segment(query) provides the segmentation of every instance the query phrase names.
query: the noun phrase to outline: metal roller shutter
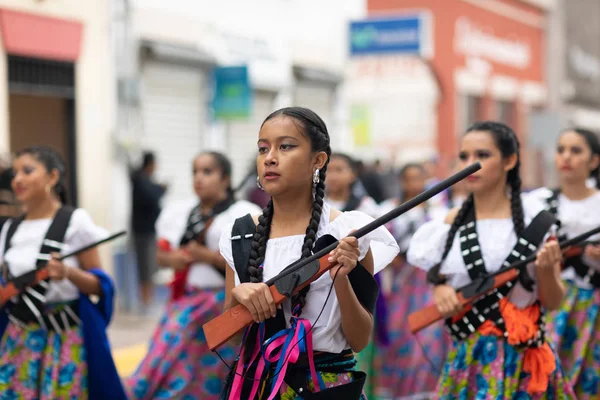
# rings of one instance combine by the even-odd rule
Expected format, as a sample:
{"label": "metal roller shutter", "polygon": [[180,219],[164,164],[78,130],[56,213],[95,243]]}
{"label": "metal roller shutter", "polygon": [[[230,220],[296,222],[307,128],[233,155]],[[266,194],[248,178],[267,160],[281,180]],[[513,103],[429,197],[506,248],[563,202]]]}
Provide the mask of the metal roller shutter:
{"label": "metal roller shutter", "polygon": [[142,145],[144,149],[154,151],[157,157],[157,167],[156,176],[158,180],[169,183],[169,187],[163,202],[185,199],[193,195],[192,182],[192,168],[191,163],[195,155],[202,151],[203,136],[206,129],[206,85],[207,75],[202,69],[174,64],[149,61],[143,67],[143,97],[142,102],[143,136]]}
{"label": "metal roller shutter", "polygon": [[266,91],[254,91],[253,104],[253,114],[247,121],[231,122],[228,127],[229,151],[229,156],[233,166],[233,180],[234,186],[237,186],[248,172],[252,162],[256,158],[257,152],[257,143],[260,126],[266,117],[274,110],[275,98],[275,93]]}
{"label": "metal roller shutter", "polygon": [[332,139],[336,136],[333,131],[335,130],[333,118],[334,106],[334,88],[328,85],[324,85],[317,82],[302,80],[298,80],[296,84],[294,100],[294,105],[308,108],[317,113],[324,121]]}

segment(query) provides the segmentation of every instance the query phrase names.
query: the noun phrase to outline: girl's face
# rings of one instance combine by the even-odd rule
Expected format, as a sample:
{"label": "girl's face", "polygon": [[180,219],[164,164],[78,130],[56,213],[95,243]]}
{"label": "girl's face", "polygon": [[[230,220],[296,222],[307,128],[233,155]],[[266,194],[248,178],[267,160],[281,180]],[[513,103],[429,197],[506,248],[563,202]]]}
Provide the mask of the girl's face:
{"label": "girl's face", "polygon": [[201,154],[194,160],[193,167],[193,179],[194,191],[201,200],[206,201],[210,201],[224,197],[229,186],[230,181],[229,177],[223,178],[221,169],[218,166],[213,156],[209,154]]}
{"label": "girl's face", "polygon": [[332,156],[327,169],[327,191],[334,193],[338,193],[350,188],[353,183],[356,179],[356,176],[348,162],[345,158],[337,156]]}
{"label": "girl's face", "polygon": [[569,131],[562,134],[559,138],[555,155],[555,164],[561,179],[566,182],[584,182],[589,176],[591,171],[598,167],[600,157],[596,154],[593,154],[591,149],[582,135],[572,131]]}
{"label": "girl's face", "polygon": [[403,193],[412,197],[424,191],[426,183],[426,174],[424,170],[420,168],[416,167],[409,167],[404,170],[402,175],[400,179],[400,182]]}
{"label": "girl's face", "polygon": [[11,186],[17,200],[23,204],[42,201],[44,198],[52,196],[53,190],[59,178],[59,174],[57,170],[48,171],[44,164],[39,161],[32,154],[23,154],[15,159],[13,166],[13,178],[11,182]]}
{"label": "girl's face", "polygon": [[482,168],[465,179],[465,187],[467,191],[475,193],[482,193],[491,190],[499,185],[503,186],[506,185],[506,178],[508,171],[514,168],[518,160],[516,153],[504,158],[500,150],[497,146],[491,133],[484,131],[473,131],[464,135],[461,141],[459,156],[460,164],[461,169],[477,161],[481,162]]}
{"label": "girl's face", "polygon": [[292,118],[283,115],[279,115],[264,123],[259,133],[257,163],[258,175],[262,186],[267,193],[274,197],[280,194],[305,190],[312,187],[312,180],[313,172],[318,168],[322,168],[327,159],[326,153],[322,152],[313,153],[310,140],[301,130],[301,124]]}

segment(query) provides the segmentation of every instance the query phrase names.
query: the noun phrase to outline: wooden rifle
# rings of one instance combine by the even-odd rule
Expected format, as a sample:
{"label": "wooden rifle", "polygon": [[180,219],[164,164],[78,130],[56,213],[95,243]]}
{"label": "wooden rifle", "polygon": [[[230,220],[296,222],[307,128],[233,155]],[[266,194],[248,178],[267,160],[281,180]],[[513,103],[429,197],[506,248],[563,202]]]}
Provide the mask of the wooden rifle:
{"label": "wooden rifle", "polygon": [[[530,263],[535,261],[537,257],[537,252],[524,259],[499,270],[494,273],[478,278],[457,290],[458,300],[463,307],[469,305],[474,302],[483,295],[514,280],[519,276],[521,269]],[[410,331],[414,334],[436,322],[443,318],[436,305],[430,305],[416,312],[412,313],[408,316],[408,322]],[[582,245],[586,239],[596,234],[600,233],[600,227],[598,227],[575,237],[564,241],[560,243],[560,247],[563,251],[563,254],[581,254],[585,246]]]}
{"label": "wooden rifle", "polygon": [[[328,261],[328,254],[338,246],[339,240],[306,258],[298,260],[287,267],[275,277],[264,283],[268,285],[275,303],[278,305],[282,303],[293,294],[301,290],[329,270],[337,265]],[[230,340],[239,332],[253,323],[252,314],[242,305],[236,305],[219,316],[204,324],[203,328],[208,346],[213,351]],[[477,171],[481,168],[481,164],[476,162],[410,200],[406,202],[349,235],[358,239],[389,222],[393,219],[426,201]]]}
{"label": "wooden rifle", "polygon": [[[24,274],[7,282],[5,286],[0,286],[0,308],[11,298],[18,295],[27,287],[34,286],[43,281],[49,278],[49,272],[47,267],[43,267]],[[61,256],[56,260],[61,261],[80,254],[97,246],[113,240],[125,234],[125,231],[121,231],[108,237],[98,241],[67,254]]]}
{"label": "wooden rifle", "polygon": [[580,243],[579,243],[568,248],[563,251],[563,256],[564,254],[565,259],[574,257],[578,257],[582,255],[585,251],[586,247],[590,245],[596,245],[600,244],[600,242],[596,241],[584,241]]}

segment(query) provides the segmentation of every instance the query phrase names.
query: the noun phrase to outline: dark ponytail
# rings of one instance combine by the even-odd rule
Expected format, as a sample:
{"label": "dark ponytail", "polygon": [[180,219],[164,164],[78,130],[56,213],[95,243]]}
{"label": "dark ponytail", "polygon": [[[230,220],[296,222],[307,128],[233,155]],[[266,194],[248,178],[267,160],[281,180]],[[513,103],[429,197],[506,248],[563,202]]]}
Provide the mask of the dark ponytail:
{"label": "dark ponytail", "polygon": [[27,154],[32,156],[37,160],[44,165],[49,174],[53,170],[57,170],[59,175],[58,180],[53,189],[62,204],[65,205],[69,203],[66,182],[66,169],[64,161],[60,155],[60,154],[50,147],[44,146],[31,146],[17,153],[17,157]]}
{"label": "dark ponytail", "polygon": [[[475,131],[481,131],[488,132],[492,137],[503,158],[517,154],[517,161],[514,167],[507,174],[507,184],[510,189],[511,203],[511,213],[514,229],[518,238],[521,235],[525,228],[523,207],[521,197],[520,159],[519,141],[514,131],[506,125],[498,122],[491,121],[475,122],[465,134]],[[474,205],[474,198],[471,193],[463,204],[451,226],[446,243],[441,261],[433,268],[429,271],[428,276],[429,281],[434,284],[442,282],[439,272],[442,264],[451,249],[457,230],[463,223],[468,213]],[[530,287],[532,283],[531,278],[524,274],[520,274],[520,280],[524,287]]]}
{"label": "dark ponytail", "polygon": [[[300,107],[287,107],[274,112],[265,119],[264,123],[278,116],[285,116],[293,119],[298,126],[299,130],[309,138],[313,152],[326,152],[328,159],[319,173],[319,181],[314,187],[314,197],[311,215],[306,231],[301,253],[302,259],[310,256],[315,243],[322,212],[325,189],[325,183],[327,167],[331,155],[330,138],[324,121],[315,113],[308,109]],[[263,214],[259,217],[257,229],[253,238],[248,268],[251,283],[263,282],[263,264],[270,232],[273,214],[273,204],[271,200],[263,210]],[[310,284],[300,292],[292,297],[292,314],[297,317],[301,315],[306,299]]]}
{"label": "dark ponytail", "polygon": [[[573,128],[562,131],[563,133],[570,132],[574,132],[583,137],[584,138],[592,153],[592,156],[597,154],[600,158],[600,141],[597,135],[592,131],[581,128]],[[590,177],[595,179],[595,184],[597,189],[600,189],[600,164],[599,166],[590,172]]]}

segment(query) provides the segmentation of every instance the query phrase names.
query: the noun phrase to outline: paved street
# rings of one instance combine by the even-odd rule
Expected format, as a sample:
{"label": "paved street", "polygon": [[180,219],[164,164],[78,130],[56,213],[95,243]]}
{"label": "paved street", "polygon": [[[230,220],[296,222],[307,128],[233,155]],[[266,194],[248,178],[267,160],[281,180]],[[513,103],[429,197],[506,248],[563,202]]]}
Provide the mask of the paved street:
{"label": "paved street", "polygon": [[108,332],[113,351],[113,354],[117,368],[121,376],[125,377],[132,373],[146,353],[148,344],[159,318],[159,314],[148,317],[137,316],[120,313],[116,315],[109,328]]}

